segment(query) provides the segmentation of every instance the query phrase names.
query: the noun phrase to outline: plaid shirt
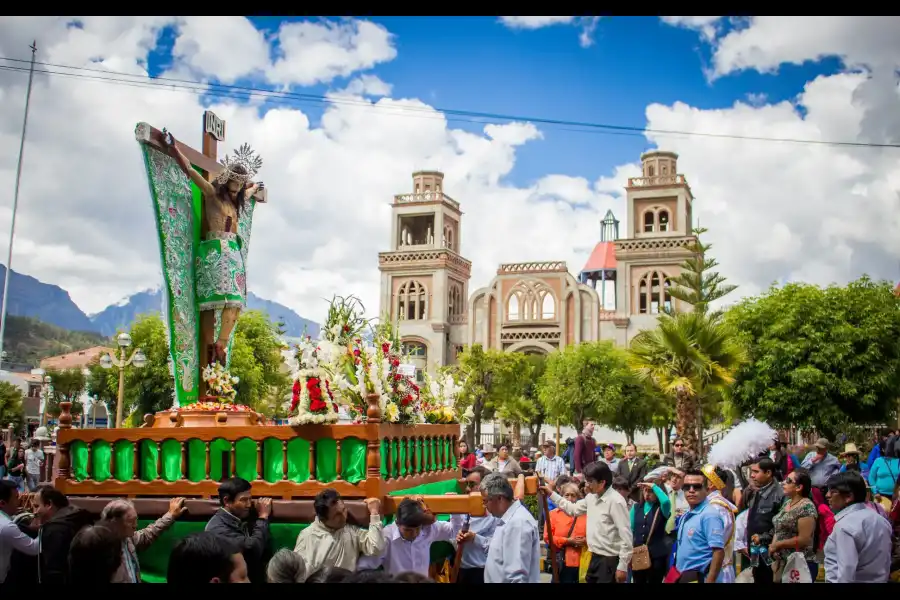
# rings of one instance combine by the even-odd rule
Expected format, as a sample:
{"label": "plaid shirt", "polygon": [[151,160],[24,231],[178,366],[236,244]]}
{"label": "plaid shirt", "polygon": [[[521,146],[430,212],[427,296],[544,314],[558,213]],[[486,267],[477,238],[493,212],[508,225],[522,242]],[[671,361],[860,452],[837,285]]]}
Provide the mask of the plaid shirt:
{"label": "plaid shirt", "polygon": [[537,462],[534,470],[547,479],[554,480],[567,471],[565,463],[561,457],[555,455],[552,459],[545,456],[541,456]]}

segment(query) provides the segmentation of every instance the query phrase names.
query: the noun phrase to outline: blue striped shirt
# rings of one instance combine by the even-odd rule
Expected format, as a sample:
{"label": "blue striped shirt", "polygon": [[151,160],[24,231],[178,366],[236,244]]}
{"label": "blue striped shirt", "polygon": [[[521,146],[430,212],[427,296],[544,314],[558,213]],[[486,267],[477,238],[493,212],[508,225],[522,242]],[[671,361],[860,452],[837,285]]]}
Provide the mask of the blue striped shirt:
{"label": "blue striped shirt", "polygon": [[558,456],[551,458],[542,455],[538,460],[535,467],[535,471],[540,474],[545,478],[550,480],[554,480],[567,471],[565,464],[562,458]]}

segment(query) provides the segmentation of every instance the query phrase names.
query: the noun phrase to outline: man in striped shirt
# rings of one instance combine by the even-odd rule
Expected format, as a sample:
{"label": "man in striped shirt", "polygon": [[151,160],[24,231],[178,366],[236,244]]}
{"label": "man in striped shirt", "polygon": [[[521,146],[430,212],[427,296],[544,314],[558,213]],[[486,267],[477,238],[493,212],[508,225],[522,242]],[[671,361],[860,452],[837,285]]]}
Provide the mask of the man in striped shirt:
{"label": "man in striped shirt", "polygon": [[556,455],[556,445],[551,441],[546,441],[541,445],[544,453],[537,461],[534,470],[545,479],[553,483],[559,476],[567,471],[565,463],[562,458]]}

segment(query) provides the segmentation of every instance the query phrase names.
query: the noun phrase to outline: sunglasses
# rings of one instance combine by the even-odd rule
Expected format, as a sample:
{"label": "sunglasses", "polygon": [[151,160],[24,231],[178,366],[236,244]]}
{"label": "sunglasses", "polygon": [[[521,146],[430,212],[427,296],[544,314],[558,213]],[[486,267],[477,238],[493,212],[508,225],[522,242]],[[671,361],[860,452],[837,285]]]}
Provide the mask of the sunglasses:
{"label": "sunglasses", "polygon": [[797,483],[796,480],[790,478],[786,478],[783,483],[788,484],[794,485]]}
{"label": "sunglasses", "polygon": [[700,483],[686,483],[682,486],[684,490],[693,491],[698,491],[704,489],[704,484]]}
{"label": "sunglasses", "polygon": [[683,444],[679,443],[677,443],[673,445],[675,446],[673,447],[683,447]]}

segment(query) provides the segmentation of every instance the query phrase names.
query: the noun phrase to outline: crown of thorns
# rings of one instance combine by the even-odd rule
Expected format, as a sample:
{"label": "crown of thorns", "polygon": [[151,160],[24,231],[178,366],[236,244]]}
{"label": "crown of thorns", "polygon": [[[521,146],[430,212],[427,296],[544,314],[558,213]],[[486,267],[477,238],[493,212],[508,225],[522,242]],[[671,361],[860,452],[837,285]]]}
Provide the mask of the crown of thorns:
{"label": "crown of thorns", "polygon": [[[258,173],[261,168],[263,163],[262,158],[255,153],[251,148],[249,144],[245,143],[235,150],[233,158],[226,154],[222,161],[220,161],[224,168],[222,172],[217,176],[216,181],[221,184],[223,184],[230,180],[234,180],[244,183],[250,180]],[[244,173],[236,172],[236,167],[241,167]]]}

